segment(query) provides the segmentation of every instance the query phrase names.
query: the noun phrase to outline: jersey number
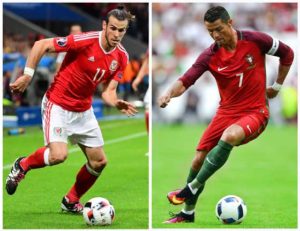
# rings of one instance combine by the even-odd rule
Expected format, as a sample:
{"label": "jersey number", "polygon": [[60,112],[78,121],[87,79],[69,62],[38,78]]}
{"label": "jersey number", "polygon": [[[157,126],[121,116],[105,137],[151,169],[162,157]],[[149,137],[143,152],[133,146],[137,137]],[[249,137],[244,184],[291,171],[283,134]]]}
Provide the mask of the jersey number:
{"label": "jersey number", "polygon": [[[96,73],[93,79],[93,81],[98,82],[102,79],[104,75],[106,70],[100,69],[102,68],[97,68],[96,71]],[[101,73],[99,77],[100,70],[101,72]]]}
{"label": "jersey number", "polygon": [[240,78],[239,83],[239,87],[241,87],[243,82],[243,73],[239,73],[235,75]]}

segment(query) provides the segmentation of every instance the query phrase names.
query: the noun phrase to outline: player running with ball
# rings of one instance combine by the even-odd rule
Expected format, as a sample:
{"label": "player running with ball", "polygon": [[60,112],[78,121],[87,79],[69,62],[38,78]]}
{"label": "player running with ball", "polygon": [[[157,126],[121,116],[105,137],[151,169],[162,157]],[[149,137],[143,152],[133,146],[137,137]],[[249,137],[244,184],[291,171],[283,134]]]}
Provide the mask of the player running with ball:
{"label": "player running with ball", "polygon": [[53,38],[40,40],[35,43],[29,55],[23,75],[10,85],[12,93],[22,93],[27,87],[42,56],[47,52],[67,52],[60,69],[50,87],[45,94],[42,104],[43,129],[45,145],[26,157],[21,157],[16,160],[6,180],[6,189],[9,195],[14,194],[19,183],[30,170],[63,163],[68,154],[67,143],[68,138],[77,143],[87,158],[87,163],[83,165],[78,173],[74,184],[62,200],[61,208],[65,211],[76,213],[81,213],[83,209],[80,199],[93,185],[106,165],[107,159],[103,149],[104,141],[92,108],[92,97],[98,84],[103,84],[102,97],[105,103],[118,109],[129,116],[133,116],[137,111],[133,105],[118,98],[116,92],[118,83],[128,62],[128,54],[120,43],[127,30],[129,22],[135,17],[122,7],[118,7],[107,14],[107,18],[101,23],[104,30],[73,35],[62,38]]}
{"label": "player running with ball", "polygon": [[[215,115],[199,142],[187,180],[187,185],[181,190],[173,191],[167,194],[168,199],[172,204],[177,205],[185,203],[183,210],[164,223],[194,222],[194,213],[197,200],[204,188],[206,180],[225,164],[233,147],[244,144],[258,137],[266,127],[269,119],[268,98],[276,97],[285,79],[293,61],[294,54],[290,47],[278,40],[264,33],[251,31],[240,31],[232,28],[232,20],[225,8],[218,6],[210,9],[204,14],[204,23],[210,35],[216,41],[211,46],[201,53],[195,62],[185,73],[158,101],[160,107],[165,108],[172,98],[182,95],[206,71],[210,71],[216,80],[221,98],[220,104]],[[272,87],[266,87],[265,54],[279,57],[278,77]]]}

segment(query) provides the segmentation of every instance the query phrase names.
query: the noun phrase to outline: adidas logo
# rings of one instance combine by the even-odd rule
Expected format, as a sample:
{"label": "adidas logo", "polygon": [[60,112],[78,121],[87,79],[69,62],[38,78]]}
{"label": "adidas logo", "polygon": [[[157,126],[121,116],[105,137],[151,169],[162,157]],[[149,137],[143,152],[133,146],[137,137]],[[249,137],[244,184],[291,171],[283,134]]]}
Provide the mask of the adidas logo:
{"label": "adidas logo", "polygon": [[92,56],[88,58],[89,61],[94,62],[95,60],[94,56]]}

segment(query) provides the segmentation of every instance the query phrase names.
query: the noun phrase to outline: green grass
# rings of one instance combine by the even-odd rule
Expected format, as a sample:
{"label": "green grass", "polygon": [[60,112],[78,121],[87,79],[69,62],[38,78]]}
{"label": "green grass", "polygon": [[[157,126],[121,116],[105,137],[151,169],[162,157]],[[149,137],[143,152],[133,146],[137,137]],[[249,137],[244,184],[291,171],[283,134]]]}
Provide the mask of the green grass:
{"label": "green grass", "polygon": [[[108,160],[108,165],[105,169],[96,183],[82,198],[83,203],[92,198],[98,196],[108,198],[114,206],[116,213],[115,221],[111,226],[105,227],[105,229],[144,229],[148,228],[148,158],[145,154],[148,149],[148,140],[143,119],[128,119],[130,120],[108,121],[103,121],[99,123],[106,143],[104,147]],[[84,156],[75,145],[70,147],[71,152],[65,162],[59,165],[31,171],[26,176],[25,180],[21,182],[16,193],[10,197],[4,190],[3,197],[3,227],[10,229],[80,229],[104,228],[104,227],[89,227],[85,224],[81,215],[71,215],[60,212],[60,204],[61,200],[75,181],[75,177],[82,165],[86,162]],[[5,180],[11,165],[18,155],[27,155],[43,145],[43,134],[40,128],[34,127],[32,128],[26,128],[26,134],[18,136],[10,136],[4,135],[8,132],[4,129],[3,174],[3,187],[5,191]]]}
{"label": "green grass", "polygon": [[[169,217],[168,211],[179,212],[181,207],[168,204],[166,197],[167,192],[184,186],[196,146],[205,126],[185,125],[171,125],[167,126],[157,125],[153,127],[152,153],[152,224],[154,228],[297,228],[297,130],[296,126],[277,127],[269,125],[264,133],[255,140],[245,145],[234,148],[226,165],[207,181],[206,187],[199,199],[196,209],[196,219],[194,224],[161,224]],[[229,226],[221,224],[215,217],[215,205],[220,198],[233,193],[243,198],[248,208],[248,214],[242,224]]]}

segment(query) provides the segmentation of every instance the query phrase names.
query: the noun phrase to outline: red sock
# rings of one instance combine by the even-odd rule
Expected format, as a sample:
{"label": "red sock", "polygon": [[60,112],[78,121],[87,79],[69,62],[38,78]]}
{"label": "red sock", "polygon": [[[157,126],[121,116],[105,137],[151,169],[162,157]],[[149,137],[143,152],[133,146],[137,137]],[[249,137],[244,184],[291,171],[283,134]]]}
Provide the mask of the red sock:
{"label": "red sock", "polygon": [[36,151],[27,157],[21,160],[20,164],[23,170],[26,172],[31,169],[40,168],[47,166],[46,165],[44,159],[44,154],[47,147],[43,147],[36,150]]}
{"label": "red sock", "polygon": [[95,182],[97,180],[98,176],[91,174],[88,170],[85,164],[80,170],[77,175],[75,184],[72,187],[68,193],[67,196],[71,203],[72,202],[78,202],[81,197],[84,193],[88,191]]}
{"label": "red sock", "polygon": [[145,113],[145,118],[147,131],[149,134],[149,113],[147,110]]}

